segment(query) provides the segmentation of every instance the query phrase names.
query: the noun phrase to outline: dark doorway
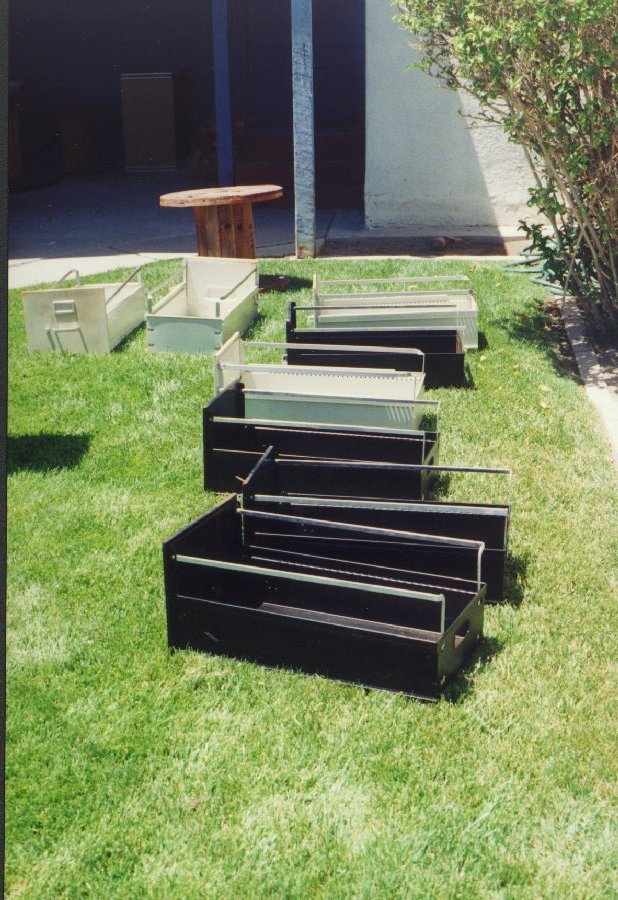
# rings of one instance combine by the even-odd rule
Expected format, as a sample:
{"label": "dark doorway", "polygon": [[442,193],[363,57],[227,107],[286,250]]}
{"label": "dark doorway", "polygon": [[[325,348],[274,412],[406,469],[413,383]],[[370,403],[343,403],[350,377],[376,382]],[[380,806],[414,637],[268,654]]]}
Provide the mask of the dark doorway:
{"label": "dark doorway", "polygon": [[[236,183],[278,183],[283,185],[285,202],[293,203],[293,174],[291,20],[289,0],[230,0],[230,51]],[[364,184],[365,76],[365,0],[313,0],[314,26],[314,86],[316,153],[316,203],[321,208],[362,208]]]}
{"label": "dark doorway", "polygon": [[[178,164],[191,184],[205,186],[217,183],[212,41],[212,6],[210,1],[177,0],[172,6],[164,0],[112,0],[95,6],[76,0],[62,0],[49,6],[36,0],[20,0],[11,10],[11,139],[11,186],[42,186],[66,174],[83,174],[126,165],[120,76],[127,73],[174,73],[175,85],[183,85],[174,107],[179,128]],[[236,183],[282,183],[286,202],[293,204],[291,0],[228,0],[231,82]],[[316,199],[319,207],[363,208],[364,186],[365,83],[365,0],[313,0],[316,151]]]}

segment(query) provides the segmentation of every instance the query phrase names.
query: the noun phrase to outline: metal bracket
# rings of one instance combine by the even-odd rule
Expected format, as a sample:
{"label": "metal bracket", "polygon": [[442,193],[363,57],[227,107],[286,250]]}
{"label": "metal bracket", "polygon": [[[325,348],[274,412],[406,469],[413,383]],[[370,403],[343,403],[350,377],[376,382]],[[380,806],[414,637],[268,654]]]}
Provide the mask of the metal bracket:
{"label": "metal bracket", "polygon": [[79,271],[75,268],[69,270],[57,281],[52,285],[52,289],[59,288],[62,283],[67,279],[67,277],[73,273],[75,273],[75,279],[78,286],[80,285],[80,278]]}

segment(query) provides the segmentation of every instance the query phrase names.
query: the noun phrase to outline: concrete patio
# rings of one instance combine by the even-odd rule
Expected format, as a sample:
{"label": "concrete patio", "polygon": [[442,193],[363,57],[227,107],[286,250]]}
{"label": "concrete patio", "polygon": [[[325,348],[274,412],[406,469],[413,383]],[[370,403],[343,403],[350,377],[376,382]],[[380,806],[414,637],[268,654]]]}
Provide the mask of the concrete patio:
{"label": "concrete patio", "polygon": [[[194,254],[197,250],[192,210],[161,208],[158,202],[160,194],[192,187],[181,174],[160,173],[127,175],[122,172],[106,172],[100,174],[68,177],[48,187],[12,193],[9,199],[9,287],[18,287],[59,279],[69,267],[77,266],[82,274],[91,274],[116,267],[135,265],[157,259]],[[317,212],[318,253],[324,256],[402,255],[408,256],[489,255],[517,254],[525,244],[519,235],[478,228],[432,231],[397,229],[366,230],[361,210],[324,209]],[[291,206],[266,203],[254,207],[257,254],[260,258],[294,255],[294,212]]]}

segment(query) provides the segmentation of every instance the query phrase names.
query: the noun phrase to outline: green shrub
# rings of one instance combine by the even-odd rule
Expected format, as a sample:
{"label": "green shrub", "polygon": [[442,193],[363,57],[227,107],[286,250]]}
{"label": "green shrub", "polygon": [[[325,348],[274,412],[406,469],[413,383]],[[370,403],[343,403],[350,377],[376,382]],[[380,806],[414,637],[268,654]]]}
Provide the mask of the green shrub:
{"label": "green shrub", "polygon": [[416,47],[421,53],[420,67],[450,87],[467,91],[479,100],[481,117],[500,124],[512,140],[522,145],[528,155],[538,184],[531,192],[531,203],[551,221],[563,258],[562,286],[579,294],[595,314],[602,313],[615,323],[618,319],[618,7],[616,0],[398,0],[398,21],[417,37]]}

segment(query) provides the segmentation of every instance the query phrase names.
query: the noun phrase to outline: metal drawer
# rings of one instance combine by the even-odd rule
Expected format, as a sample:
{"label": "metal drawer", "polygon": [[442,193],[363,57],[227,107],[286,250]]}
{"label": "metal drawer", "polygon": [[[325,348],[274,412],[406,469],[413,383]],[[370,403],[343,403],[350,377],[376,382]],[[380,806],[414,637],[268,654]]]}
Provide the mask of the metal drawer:
{"label": "metal drawer", "polygon": [[420,372],[405,372],[380,368],[366,368],[329,366],[252,363],[247,360],[246,350],[253,347],[276,349],[287,345],[244,342],[235,333],[214,356],[214,377],[215,387],[217,394],[236,381],[242,382],[248,392],[261,396],[260,405],[265,402],[264,395],[278,394],[332,398],[334,405],[345,398],[370,400],[418,400],[423,394],[424,373]]}
{"label": "metal drawer", "polygon": [[119,284],[102,284],[32,291],[26,291],[22,293],[29,351],[57,351],[75,353],[108,353],[145,320],[145,293],[141,283],[128,280]]}
{"label": "metal drawer", "polygon": [[194,354],[210,354],[217,350],[236,332],[242,333],[255,320],[258,310],[258,277],[256,261],[212,258],[189,258],[184,261],[184,276],[181,283],[172,287],[162,299],[150,308],[146,317],[147,325],[148,348],[153,351],[184,352]]}
{"label": "metal drawer", "polygon": [[[438,543],[467,558],[472,570],[483,552],[480,542],[448,540],[357,526],[342,526],[329,522],[239,509],[237,498],[233,495],[163,544],[169,646],[244,659],[270,666],[291,668],[369,687],[435,700],[443,684],[455,675],[482,635],[485,588],[477,579],[455,580],[439,573],[410,570],[403,565],[395,574],[363,560],[363,549],[370,540],[378,556],[394,542],[419,554],[427,543]],[[331,554],[323,558],[322,549],[333,542]],[[282,550],[277,547],[277,537],[288,545]],[[303,550],[294,548],[299,540]]]}
{"label": "metal drawer", "polygon": [[[439,435],[437,429],[438,402],[433,401],[404,401],[394,404],[383,401],[346,400],[347,406],[333,404],[333,398],[286,398],[279,395],[270,398],[270,407],[265,403],[262,410],[269,415],[258,417],[251,413],[259,399],[247,392],[241,383],[235,383],[223,391],[203,409],[204,489],[215,491],[237,490],[241,479],[245,478],[267,448],[273,444],[282,455],[392,463],[424,463],[430,465],[438,460]],[[370,414],[381,417],[381,427],[367,425]],[[420,492],[424,492],[428,474],[420,473]],[[342,417],[345,411],[347,421],[343,424],[334,424],[335,415]],[[389,411],[395,420],[390,427],[384,427]],[[427,431],[413,427],[415,421],[427,426]],[[300,415],[298,420],[293,419],[295,411]]]}
{"label": "metal drawer", "polygon": [[[404,349],[416,349],[424,354],[424,384],[426,388],[453,386],[461,386],[465,384],[464,350],[460,334],[456,329],[443,328],[427,330],[394,326],[360,327],[297,327],[297,311],[305,309],[290,302],[286,327],[286,340],[287,344],[351,346],[355,348],[370,347],[392,348],[398,353]],[[376,354],[375,365],[386,364],[388,356]],[[344,357],[339,353],[340,364],[344,364]],[[310,355],[306,354],[305,361],[310,363]],[[335,360],[338,354],[330,348]]]}

